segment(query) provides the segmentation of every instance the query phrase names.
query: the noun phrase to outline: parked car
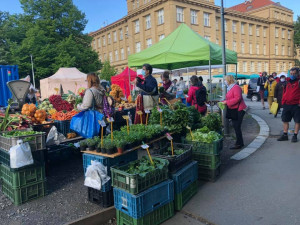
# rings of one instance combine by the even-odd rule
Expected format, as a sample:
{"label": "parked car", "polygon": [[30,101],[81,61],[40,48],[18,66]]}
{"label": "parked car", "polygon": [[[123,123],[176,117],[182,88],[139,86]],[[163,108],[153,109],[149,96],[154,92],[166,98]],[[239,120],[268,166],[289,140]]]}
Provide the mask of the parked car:
{"label": "parked car", "polygon": [[[249,80],[248,89],[247,98],[251,99],[251,101],[256,101],[254,102],[260,101],[261,97],[260,99],[260,94],[256,91],[257,87],[257,84],[258,78],[252,78]],[[266,101],[266,96],[265,99]]]}

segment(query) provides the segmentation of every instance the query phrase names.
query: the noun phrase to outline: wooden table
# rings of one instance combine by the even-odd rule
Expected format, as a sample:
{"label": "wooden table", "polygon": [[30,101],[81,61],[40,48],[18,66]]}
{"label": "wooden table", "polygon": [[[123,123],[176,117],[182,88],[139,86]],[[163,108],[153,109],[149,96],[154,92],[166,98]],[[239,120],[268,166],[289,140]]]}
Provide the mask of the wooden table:
{"label": "wooden table", "polygon": [[[122,153],[107,154],[99,152],[94,151],[90,151],[86,150],[87,151],[82,151],[80,152],[85,153],[95,155],[111,158],[114,158],[128,153],[136,150],[141,148],[141,145],[137,146],[131,149],[125,151],[121,154]],[[166,136],[162,136],[162,137],[155,139],[147,143],[148,145],[160,140],[161,140],[165,138],[166,138]]]}

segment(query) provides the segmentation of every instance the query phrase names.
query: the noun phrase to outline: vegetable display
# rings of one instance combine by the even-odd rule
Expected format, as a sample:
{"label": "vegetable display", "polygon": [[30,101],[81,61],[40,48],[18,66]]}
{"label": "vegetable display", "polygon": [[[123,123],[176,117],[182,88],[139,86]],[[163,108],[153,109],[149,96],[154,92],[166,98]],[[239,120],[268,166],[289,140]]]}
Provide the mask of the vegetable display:
{"label": "vegetable display", "polygon": [[204,127],[196,130],[192,132],[193,136],[193,140],[190,134],[188,134],[186,138],[188,141],[196,141],[206,143],[211,143],[215,141],[218,141],[222,136],[216,132],[214,131],[210,131],[206,126]]}
{"label": "vegetable display", "polygon": [[71,104],[67,101],[62,99],[63,98],[59,95],[53,95],[49,97],[49,100],[50,102],[57,111],[61,111],[65,110],[68,111],[72,111],[73,109],[73,105]]}
{"label": "vegetable display", "polygon": [[56,112],[53,114],[51,116],[52,119],[62,121],[67,120],[71,120],[73,116],[77,115],[79,113],[75,110],[73,110],[69,112],[62,112],[64,111],[58,112]]}
{"label": "vegetable display", "polygon": [[[175,150],[174,151],[174,155],[180,155],[186,152],[186,150],[182,149],[177,149]],[[168,147],[167,151],[163,153],[163,155],[172,157],[172,151],[171,147]]]}
{"label": "vegetable display", "polygon": [[121,102],[121,98],[125,97],[123,91],[120,87],[119,85],[113,84],[111,87],[110,95],[114,98],[116,102],[120,103]]}
{"label": "vegetable display", "polygon": [[36,109],[36,106],[33,104],[24,104],[22,108],[22,112],[21,110],[22,115],[30,116],[33,117],[35,113]]}
{"label": "vegetable display", "polygon": [[15,130],[17,131],[11,131],[4,133],[1,134],[1,136],[10,138],[11,137],[30,136],[28,135],[42,134],[42,132],[32,131],[21,131]]}
{"label": "vegetable display", "polygon": [[50,103],[48,99],[45,99],[38,107],[38,109],[42,109],[46,111],[47,113],[51,114],[50,111],[53,110],[54,110],[54,108],[52,104]]}
{"label": "vegetable display", "polygon": [[201,119],[202,123],[203,126],[207,126],[208,129],[212,131],[221,131],[222,127],[222,123],[220,115],[217,113],[211,113],[209,114]]}

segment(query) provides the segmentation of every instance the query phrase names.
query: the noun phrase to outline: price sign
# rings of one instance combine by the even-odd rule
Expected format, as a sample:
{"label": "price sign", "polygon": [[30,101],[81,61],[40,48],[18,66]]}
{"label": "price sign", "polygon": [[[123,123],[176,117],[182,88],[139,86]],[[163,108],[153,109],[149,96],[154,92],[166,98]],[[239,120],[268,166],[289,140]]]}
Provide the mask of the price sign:
{"label": "price sign", "polygon": [[150,160],[151,164],[154,165],[152,158],[149,151],[149,145],[143,143],[143,145],[141,146],[144,150],[145,148],[147,152]]}
{"label": "price sign", "polygon": [[141,147],[146,150],[147,149],[149,148],[149,145],[145,144],[144,143]]}
{"label": "price sign", "polygon": [[150,110],[148,109],[146,109],[145,112],[146,114],[150,114]]}
{"label": "price sign", "polygon": [[111,123],[112,122],[114,122],[114,119],[112,117],[108,117],[110,118],[107,118],[107,121]]}
{"label": "price sign", "polygon": [[129,116],[127,115],[123,115],[122,117],[124,118],[122,119],[129,120]]}
{"label": "price sign", "polygon": [[166,135],[167,139],[171,141],[172,139],[173,141],[173,137],[168,133],[166,133]]}
{"label": "price sign", "polygon": [[162,109],[159,107],[157,107],[158,112],[162,113]]}
{"label": "price sign", "polygon": [[104,120],[102,120],[100,121],[99,119],[98,123],[99,123],[101,127],[106,127],[106,124]]}
{"label": "price sign", "polygon": [[141,111],[137,111],[138,116],[139,115],[143,115],[143,112]]}

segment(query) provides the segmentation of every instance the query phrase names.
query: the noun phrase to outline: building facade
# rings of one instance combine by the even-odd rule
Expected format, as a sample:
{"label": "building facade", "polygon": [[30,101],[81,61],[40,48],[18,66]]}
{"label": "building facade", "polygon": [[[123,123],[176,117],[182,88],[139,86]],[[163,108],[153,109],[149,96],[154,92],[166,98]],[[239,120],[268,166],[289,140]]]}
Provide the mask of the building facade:
{"label": "building facade", "polygon": [[[126,67],[128,56],[147,48],[160,41],[177,28],[181,23],[185,23],[205,38],[220,45],[222,44],[221,33],[221,28],[220,7],[215,5],[214,0],[127,0],[128,15],[119,20],[90,34],[93,38],[92,47],[99,55],[99,59],[103,61],[107,59],[120,71]],[[266,71],[270,73],[274,71],[279,72],[285,72],[294,65],[293,20],[293,11],[269,0],[248,0],[240,4],[232,7],[225,10],[225,42],[226,48],[230,49],[238,53],[238,62],[237,69],[239,73],[250,74]],[[228,72],[235,72],[235,65],[228,65]],[[214,73],[222,72],[215,70]]]}

